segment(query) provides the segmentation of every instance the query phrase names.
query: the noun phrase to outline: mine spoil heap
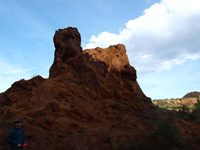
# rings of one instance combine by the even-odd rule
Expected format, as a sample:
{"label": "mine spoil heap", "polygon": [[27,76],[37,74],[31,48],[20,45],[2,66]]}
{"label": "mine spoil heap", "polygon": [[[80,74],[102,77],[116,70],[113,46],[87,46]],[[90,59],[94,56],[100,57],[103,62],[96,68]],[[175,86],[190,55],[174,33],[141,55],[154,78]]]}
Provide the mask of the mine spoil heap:
{"label": "mine spoil heap", "polygon": [[29,80],[23,80],[16,82],[6,91],[0,94],[0,118],[5,122],[1,124],[1,131],[0,150],[6,150],[5,139],[9,130],[13,125],[13,120],[18,117],[24,119],[24,127],[27,140],[29,144],[29,150],[85,150],[98,148],[99,149],[110,149],[116,143],[125,143],[128,141],[132,141],[136,142],[142,139],[151,130],[151,126],[148,120],[137,115],[146,111],[147,106],[151,105],[151,99],[145,96],[137,82],[136,70],[130,64],[126,52],[125,46],[121,44],[111,46],[105,49],[98,48],[92,49],[82,50],[80,34],[76,28],[69,27],[69,28],[57,30],[54,37],[55,51],[55,56],[53,64],[50,69],[49,78],[45,79],[40,76],[37,76]]}

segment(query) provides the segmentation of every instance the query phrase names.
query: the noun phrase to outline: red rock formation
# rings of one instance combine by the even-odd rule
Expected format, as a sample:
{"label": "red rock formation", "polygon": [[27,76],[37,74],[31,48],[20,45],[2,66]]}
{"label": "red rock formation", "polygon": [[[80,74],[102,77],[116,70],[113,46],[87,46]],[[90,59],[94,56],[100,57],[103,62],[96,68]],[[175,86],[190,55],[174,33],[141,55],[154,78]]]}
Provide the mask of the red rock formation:
{"label": "red rock formation", "polygon": [[56,49],[55,52],[55,57],[54,62],[50,70],[50,77],[55,76],[57,71],[59,72],[59,70],[64,63],[65,65],[64,61],[68,58],[75,56],[77,54],[81,54],[82,52],[81,42],[81,38],[79,33],[77,29],[69,27],[66,31],[66,29],[60,29],[57,31],[56,32],[54,38],[54,44]]}
{"label": "red rock formation", "polygon": [[143,106],[147,103],[151,103],[151,100],[144,95],[136,80],[136,72],[134,68],[130,66],[124,45],[117,45],[104,49],[97,48],[95,49],[82,51],[80,34],[76,28],[68,28],[62,30],[56,31],[54,38],[55,48],[55,58],[50,70],[50,79],[44,79],[39,76],[35,77],[28,81],[22,80],[14,83],[10,89],[0,95],[0,106],[1,118],[5,119],[8,125],[6,132],[12,127],[12,122],[16,117],[20,117],[24,120],[25,128],[29,144],[29,149],[49,149],[78,149],[79,146],[82,149],[105,147],[109,148],[114,140],[122,142],[128,140],[138,140],[148,132],[149,128],[143,120],[132,114],[143,111]]}
{"label": "red rock formation", "polygon": [[125,46],[120,44],[104,49],[99,48],[83,51],[80,45],[81,39],[77,29],[75,28],[69,28],[57,31],[54,37],[55,49],[55,58],[50,70],[50,76],[47,80],[39,76],[33,78],[29,80],[23,80],[16,82],[6,91],[0,94],[0,119],[5,123],[1,124],[0,133],[0,150],[4,150],[7,148],[5,144],[5,139],[9,129],[13,126],[12,122],[17,116],[24,120],[26,135],[30,150],[51,150],[58,149],[73,150],[80,149],[85,150],[98,148],[99,149],[111,149],[115,143],[125,143],[128,141],[132,141],[136,142],[148,134],[152,126],[149,120],[138,115],[139,113],[147,111],[151,102],[150,98],[145,96],[139,86],[136,79],[136,70],[130,66],[126,53]]}

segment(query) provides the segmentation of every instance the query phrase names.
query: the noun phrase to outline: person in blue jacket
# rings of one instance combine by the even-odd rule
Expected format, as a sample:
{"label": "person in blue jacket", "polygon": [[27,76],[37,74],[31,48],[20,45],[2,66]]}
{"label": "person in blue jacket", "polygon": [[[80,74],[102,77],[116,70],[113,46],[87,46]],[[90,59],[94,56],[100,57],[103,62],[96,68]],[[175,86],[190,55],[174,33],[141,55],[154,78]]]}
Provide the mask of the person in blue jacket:
{"label": "person in blue jacket", "polygon": [[16,119],[14,123],[15,123],[15,125],[11,130],[8,135],[7,140],[7,141],[10,146],[10,150],[22,150],[23,148],[23,144],[27,143],[26,142],[24,132],[25,131],[21,128],[22,124],[23,121],[19,118],[17,119]]}

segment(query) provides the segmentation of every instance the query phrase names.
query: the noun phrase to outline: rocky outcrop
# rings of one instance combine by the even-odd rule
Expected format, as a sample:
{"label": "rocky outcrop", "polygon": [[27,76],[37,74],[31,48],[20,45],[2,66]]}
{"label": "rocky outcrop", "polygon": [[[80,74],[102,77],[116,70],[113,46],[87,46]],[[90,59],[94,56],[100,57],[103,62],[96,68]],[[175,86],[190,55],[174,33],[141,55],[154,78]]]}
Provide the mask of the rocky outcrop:
{"label": "rocky outcrop", "polygon": [[[126,51],[125,46],[121,44],[115,45],[105,49],[98,48],[83,51],[80,45],[81,41],[80,35],[77,29],[72,27],[56,31],[54,38],[55,49],[55,58],[53,64],[50,69],[50,75],[48,79],[43,79],[40,75],[29,80],[22,80],[15,83],[6,91],[0,95],[0,118],[5,121],[6,125],[2,127],[4,133],[8,133],[8,129],[12,127],[14,118],[19,117],[24,120],[25,128],[29,144],[29,149],[70,149],[78,149],[79,146],[81,149],[98,148],[103,147],[109,149],[112,144],[112,136],[117,141],[121,142],[129,140],[139,140],[149,131],[149,127],[144,120],[134,114],[145,111],[144,106],[151,103],[151,99],[145,96],[138,84],[136,78],[136,71],[129,63]],[[0,145],[4,145],[1,149],[6,148],[2,140]],[[2,134],[2,139],[5,139],[6,134]]]}
{"label": "rocky outcrop", "polygon": [[194,92],[187,93],[183,98],[200,98],[200,92],[198,92],[194,91]]}
{"label": "rocky outcrop", "polygon": [[130,66],[129,62],[128,57],[126,54],[126,49],[124,45],[122,44],[117,44],[119,45],[114,45],[109,47],[109,48],[104,49],[98,48],[85,50],[84,53],[87,53],[93,57],[95,61],[100,61],[105,62],[108,66],[108,72],[111,72],[120,73],[121,76],[126,76],[131,78],[129,79],[136,81],[136,69],[135,71],[134,67]]}
{"label": "rocky outcrop", "polygon": [[68,29],[60,29],[57,31],[56,32],[53,39],[54,40],[54,44],[56,49],[55,52],[55,56],[53,65],[51,66],[50,73],[50,77],[55,76],[56,72],[59,72],[59,70],[66,59],[82,53],[81,40],[80,34],[76,28],[69,27]]}
{"label": "rocky outcrop", "polygon": [[[56,149],[61,150],[80,150],[98,149],[109,150],[122,143],[133,142],[137,143],[151,131],[152,127],[152,121],[140,114],[151,114],[151,99],[144,94],[137,82],[136,70],[130,65],[126,53],[125,45],[120,44],[111,46],[105,49],[98,48],[87,50],[82,50],[81,45],[81,39],[77,28],[68,28],[56,31],[54,38],[55,49],[55,56],[53,64],[50,69],[50,74],[48,79],[37,76],[29,80],[21,80],[15,83],[6,91],[0,94],[0,150],[8,149],[6,142],[6,138],[8,131],[12,128],[14,119],[19,117],[24,120],[24,126],[26,133],[26,137],[29,144],[28,150],[52,150]],[[194,138],[190,136],[188,139],[192,140]]]}

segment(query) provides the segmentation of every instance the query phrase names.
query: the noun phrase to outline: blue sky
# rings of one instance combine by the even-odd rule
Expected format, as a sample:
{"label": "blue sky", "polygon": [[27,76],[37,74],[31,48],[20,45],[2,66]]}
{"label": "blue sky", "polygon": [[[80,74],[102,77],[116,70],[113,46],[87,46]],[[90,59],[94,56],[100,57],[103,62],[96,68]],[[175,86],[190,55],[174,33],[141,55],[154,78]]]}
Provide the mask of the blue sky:
{"label": "blue sky", "polygon": [[70,26],[77,27],[82,37],[82,44],[83,48],[106,47],[112,44],[124,43],[126,46],[130,62],[138,71],[138,81],[145,94],[153,99],[166,98],[176,98],[184,96],[187,93],[193,91],[200,91],[200,73],[199,69],[200,63],[200,5],[198,0],[103,0],[75,0],[71,1],[67,0],[36,0],[32,1],[22,0],[0,0],[0,92],[4,91],[11,86],[12,83],[23,78],[29,79],[36,75],[40,75],[47,78],[49,69],[53,61],[54,54],[53,37],[55,30]]}

